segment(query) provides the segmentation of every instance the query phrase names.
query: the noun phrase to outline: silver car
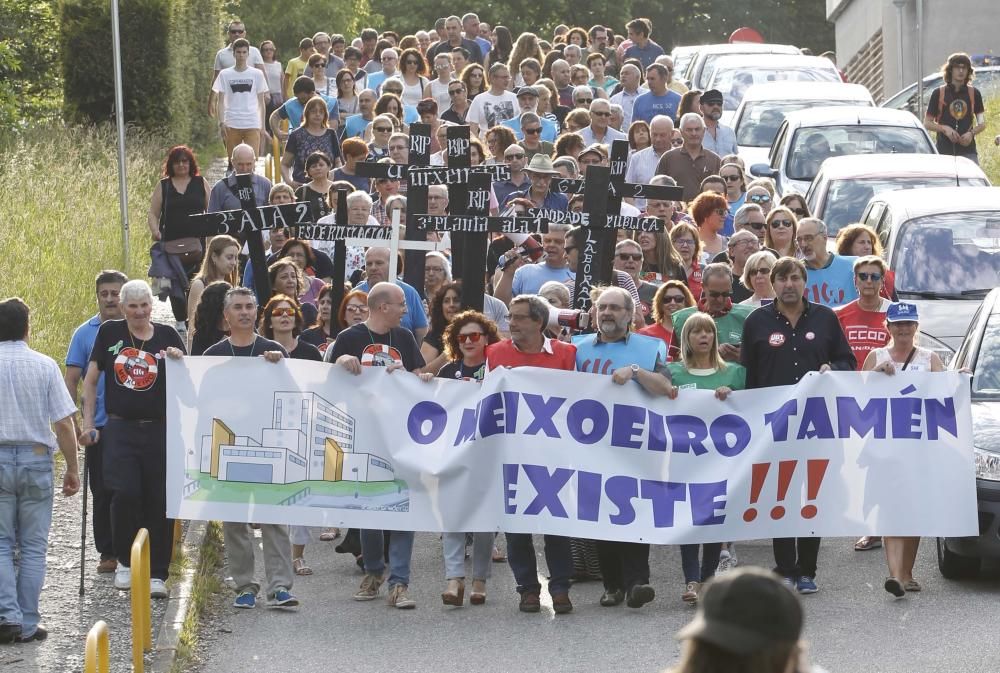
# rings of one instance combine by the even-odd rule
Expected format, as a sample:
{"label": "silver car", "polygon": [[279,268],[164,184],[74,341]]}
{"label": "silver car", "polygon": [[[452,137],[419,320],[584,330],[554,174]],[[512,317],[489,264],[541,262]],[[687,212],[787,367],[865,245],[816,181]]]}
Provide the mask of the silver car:
{"label": "silver car", "polygon": [[795,46],[778,44],[740,43],[725,43],[723,44],[705,45],[699,48],[698,52],[687,70],[686,77],[691,88],[707,90],[707,85],[712,76],[717,60],[722,57],[731,55],[768,54],[801,54],[801,50]]}

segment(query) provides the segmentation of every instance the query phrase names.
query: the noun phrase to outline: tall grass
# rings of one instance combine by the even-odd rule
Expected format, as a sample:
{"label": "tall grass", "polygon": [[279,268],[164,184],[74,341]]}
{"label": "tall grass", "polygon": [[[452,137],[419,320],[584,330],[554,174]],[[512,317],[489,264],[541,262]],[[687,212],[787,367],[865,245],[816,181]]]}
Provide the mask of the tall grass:
{"label": "tall grass", "polygon": [[1000,149],[994,144],[994,140],[1000,133],[1000,95],[984,101],[986,112],[987,127],[985,131],[977,137],[977,148],[981,167],[994,185],[1000,185]]}
{"label": "tall grass", "polygon": [[74,328],[97,311],[93,281],[100,269],[113,268],[124,270],[131,278],[145,277],[148,266],[148,251],[151,241],[146,223],[146,210],[168,145],[162,140],[138,133],[129,133],[126,148],[130,225],[130,256],[124,266],[117,177],[116,138],[112,127],[90,128],[58,126],[30,130],[5,147],[0,165],[0,297],[21,296],[32,309],[30,346],[62,362]]}

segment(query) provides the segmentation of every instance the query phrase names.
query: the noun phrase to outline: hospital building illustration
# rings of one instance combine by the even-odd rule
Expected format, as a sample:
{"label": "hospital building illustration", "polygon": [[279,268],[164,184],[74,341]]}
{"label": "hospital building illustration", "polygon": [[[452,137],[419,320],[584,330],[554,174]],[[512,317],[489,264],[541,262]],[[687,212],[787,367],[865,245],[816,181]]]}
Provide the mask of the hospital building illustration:
{"label": "hospital building illustration", "polygon": [[314,393],[292,392],[275,392],[274,397],[272,427],[262,428],[259,442],[248,436],[237,435],[221,419],[212,418],[210,434],[202,436],[197,459],[199,471],[220,481],[283,484],[305,481],[350,481],[373,482],[395,480],[395,474],[391,462],[379,456],[355,450],[355,421],[342,406],[333,404]]}

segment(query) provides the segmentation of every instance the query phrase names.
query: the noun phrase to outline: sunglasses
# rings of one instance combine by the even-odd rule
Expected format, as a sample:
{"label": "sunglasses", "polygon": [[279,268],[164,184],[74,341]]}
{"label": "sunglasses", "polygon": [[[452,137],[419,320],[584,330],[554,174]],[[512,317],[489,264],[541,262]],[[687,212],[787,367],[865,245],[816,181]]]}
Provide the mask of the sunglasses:
{"label": "sunglasses", "polygon": [[730,182],[739,182],[740,180],[741,179],[739,175],[724,175],[726,176],[722,176],[725,181]]}
{"label": "sunglasses", "polygon": [[750,276],[761,275],[765,276],[770,275],[771,268],[767,267],[762,267],[748,271]]}
{"label": "sunglasses", "polygon": [[535,128],[524,128],[522,129],[525,134],[532,134],[530,135],[540,134],[541,130],[541,127],[537,127]]}
{"label": "sunglasses", "polygon": [[792,211],[797,217],[808,217],[809,213],[805,209],[801,208],[793,208]]}
{"label": "sunglasses", "polygon": [[748,226],[755,230],[763,230],[767,224],[763,222],[750,222],[752,223],[747,223],[747,227]]}
{"label": "sunglasses", "polygon": [[460,334],[457,335],[457,339],[459,343],[465,343],[467,342],[478,343],[484,334],[483,332],[472,332],[474,333]]}
{"label": "sunglasses", "polygon": [[297,313],[296,309],[289,307],[279,307],[271,310],[271,316],[274,317],[294,317]]}
{"label": "sunglasses", "polygon": [[758,204],[765,203],[770,203],[772,199],[770,195],[764,194],[766,195],[752,195],[747,198],[752,203]]}
{"label": "sunglasses", "polygon": [[679,147],[683,145],[683,139],[681,138],[675,138],[677,139],[672,139],[671,144],[675,147]]}
{"label": "sunglasses", "polygon": [[683,295],[675,295],[667,294],[662,297],[661,303],[666,304],[676,303],[679,304],[684,304],[686,301],[686,297]]}
{"label": "sunglasses", "polygon": [[877,282],[882,280],[883,277],[881,273],[874,272],[870,273],[866,272],[858,272],[857,275],[860,280],[865,281],[869,281],[869,280]]}
{"label": "sunglasses", "polygon": [[790,220],[779,219],[775,219],[771,221],[769,226],[772,228],[790,228],[793,226],[793,222]]}
{"label": "sunglasses", "polygon": [[732,296],[732,291],[715,291],[707,290],[706,293],[709,297],[714,298],[728,298]]}
{"label": "sunglasses", "polygon": [[522,159],[526,157],[525,153],[511,153],[505,155],[505,158],[509,160],[510,159]]}
{"label": "sunglasses", "polygon": [[313,64],[312,65],[311,67],[317,68],[315,67],[326,67],[327,63],[325,62],[318,62]]}
{"label": "sunglasses", "polygon": [[619,260],[626,261],[641,261],[644,256],[640,253],[635,254],[623,253],[619,253],[616,255]]}
{"label": "sunglasses", "polygon": [[591,98],[579,98],[581,99],[576,99],[575,103],[580,104],[584,103],[588,104],[592,103],[593,99]]}
{"label": "sunglasses", "polygon": [[611,116],[611,112],[607,111],[593,111],[592,110],[591,115],[595,116],[604,117],[609,117]]}
{"label": "sunglasses", "polygon": [[389,132],[392,130],[391,127],[375,127],[372,129],[376,132]]}

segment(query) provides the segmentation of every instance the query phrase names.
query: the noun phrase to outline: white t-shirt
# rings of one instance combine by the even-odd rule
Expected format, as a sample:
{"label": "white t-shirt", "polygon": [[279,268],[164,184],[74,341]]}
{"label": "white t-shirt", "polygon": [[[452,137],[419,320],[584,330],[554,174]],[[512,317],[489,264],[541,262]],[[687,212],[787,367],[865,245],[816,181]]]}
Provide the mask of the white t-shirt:
{"label": "white t-shirt", "polygon": [[[423,99],[423,91],[428,82],[427,77],[419,76],[417,85],[408,85],[401,75],[397,75],[386,79],[398,81],[403,85],[403,93],[401,97],[402,102],[406,105],[415,106]],[[381,85],[384,87],[385,82]]]}
{"label": "white t-shirt", "polygon": [[281,93],[281,84],[282,66],[280,62],[276,61],[263,64],[268,87],[270,93]]}
{"label": "white t-shirt", "polygon": [[472,101],[467,116],[467,122],[476,123],[480,130],[480,135],[484,136],[488,130],[504,121],[515,118],[519,113],[520,109],[515,94],[509,91],[505,91],[498,97],[487,91],[477,95]]}
{"label": "white t-shirt", "polygon": [[261,118],[258,107],[258,96],[270,92],[264,74],[257,68],[248,66],[244,71],[238,72],[235,67],[223,69],[213,84],[213,91],[222,94],[224,105],[223,123],[228,127],[236,129],[253,129],[261,127]]}
{"label": "white t-shirt", "polygon": [[[230,68],[235,66],[235,59],[231,45],[222,48],[218,51],[215,58],[214,69],[220,71],[226,68]],[[252,67],[264,63],[262,56],[258,48],[251,45],[249,49],[248,65]]]}

